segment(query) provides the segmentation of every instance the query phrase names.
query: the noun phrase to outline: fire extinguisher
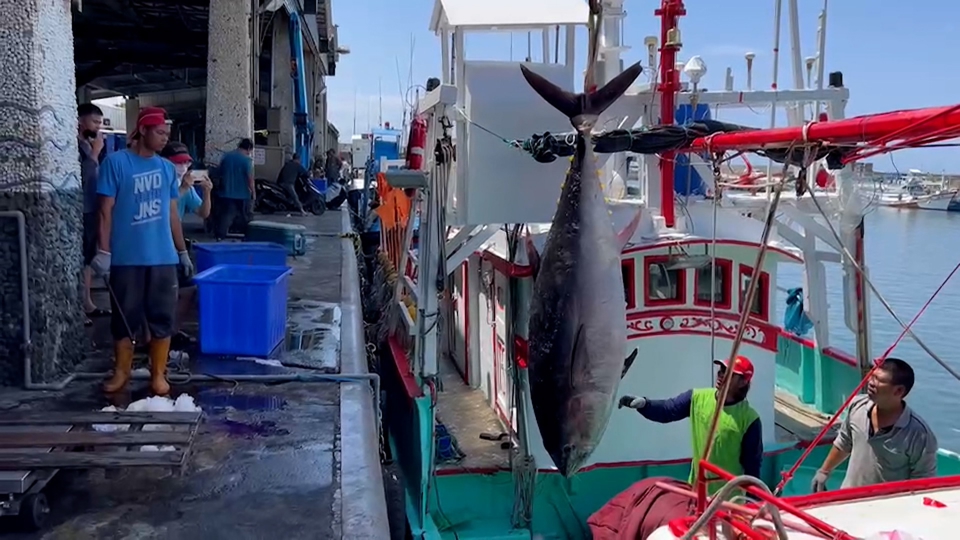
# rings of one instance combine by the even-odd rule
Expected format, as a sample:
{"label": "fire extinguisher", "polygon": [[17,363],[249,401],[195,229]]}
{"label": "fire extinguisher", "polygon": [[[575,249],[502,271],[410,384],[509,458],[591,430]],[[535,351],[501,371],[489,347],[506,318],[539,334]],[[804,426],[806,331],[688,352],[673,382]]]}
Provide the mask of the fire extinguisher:
{"label": "fire extinguisher", "polygon": [[424,154],[428,130],[426,121],[423,117],[419,115],[412,120],[408,142],[406,156],[406,168],[410,170],[422,170],[424,162]]}

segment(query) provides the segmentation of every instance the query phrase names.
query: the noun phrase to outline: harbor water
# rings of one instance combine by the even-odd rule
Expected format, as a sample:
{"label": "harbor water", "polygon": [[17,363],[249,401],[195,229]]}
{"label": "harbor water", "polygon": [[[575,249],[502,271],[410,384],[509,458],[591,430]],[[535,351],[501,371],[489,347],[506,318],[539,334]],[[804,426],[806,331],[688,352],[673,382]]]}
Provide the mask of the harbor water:
{"label": "harbor water", "polygon": [[[960,252],[952,249],[952,239],[960,238],[960,213],[922,210],[899,210],[880,207],[866,216],[865,254],[871,280],[903,322],[909,323],[960,260]],[[953,411],[960,403],[960,382],[940,366],[907,335],[891,354],[910,362],[916,373],[916,384],[907,401],[937,433],[941,448],[960,452],[960,416]],[[937,296],[912,329],[943,360],[960,372],[960,271]],[[855,352],[855,339],[843,323],[842,271],[837,264],[828,264],[828,295],[831,335],[831,345],[851,353]],[[878,357],[897,339],[902,329],[875,297],[871,299],[872,355]],[[789,288],[803,284],[800,266],[781,263],[779,286]],[[785,294],[779,293],[781,321]]]}

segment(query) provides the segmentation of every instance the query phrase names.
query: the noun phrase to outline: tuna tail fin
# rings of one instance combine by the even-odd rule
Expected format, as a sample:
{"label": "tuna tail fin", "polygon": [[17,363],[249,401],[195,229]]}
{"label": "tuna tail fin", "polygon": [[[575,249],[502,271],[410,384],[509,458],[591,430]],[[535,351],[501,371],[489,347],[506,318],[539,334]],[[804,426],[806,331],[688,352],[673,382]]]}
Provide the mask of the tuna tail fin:
{"label": "tuna tail fin", "polygon": [[623,95],[630,86],[642,72],[642,65],[638,62],[625,70],[604,86],[588,94],[577,94],[564,90],[528,68],[521,65],[521,71],[524,77],[533,90],[552,106],[571,119],[585,115],[598,116]]}

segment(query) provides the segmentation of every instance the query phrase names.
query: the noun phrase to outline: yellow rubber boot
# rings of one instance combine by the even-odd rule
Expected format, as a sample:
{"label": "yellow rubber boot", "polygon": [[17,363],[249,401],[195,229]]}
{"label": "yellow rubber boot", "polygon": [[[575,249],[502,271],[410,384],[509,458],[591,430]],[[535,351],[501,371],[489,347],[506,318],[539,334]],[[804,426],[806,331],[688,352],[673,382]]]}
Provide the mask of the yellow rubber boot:
{"label": "yellow rubber boot", "polygon": [[166,379],[166,371],[170,348],[171,338],[157,339],[155,338],[150,342],[149,353],[151,372],[151,388],[154,394],[158,396],[165,396],[169,394],[170,390],[170,386]]}
{"label": "yellow rubber boot", "polygon": [[114,342],[115,360],[114,374],[111,379],[104,383],[103,388],[105,392],[110,393],[118,392],[124,390],[130,378],[132,367],[134,352],[134,345],[129,338]]}

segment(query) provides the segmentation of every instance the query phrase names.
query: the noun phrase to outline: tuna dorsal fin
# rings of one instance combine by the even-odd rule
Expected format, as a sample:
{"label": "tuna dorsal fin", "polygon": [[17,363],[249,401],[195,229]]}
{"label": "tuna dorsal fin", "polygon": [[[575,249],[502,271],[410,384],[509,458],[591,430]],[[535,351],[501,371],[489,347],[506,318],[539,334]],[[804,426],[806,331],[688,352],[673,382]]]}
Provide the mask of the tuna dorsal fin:
{"label": "tuna dorsal fin", "polygon": [[617,236],[618,244],[621,251],[625,248],[635,233],[639,225],[642,214],[642,209],[638,209],[635,215],[622,231]]}
{"label": "tuna dorsal fin", "polygon": [[532,276],[535,280],[539,273],[541,260],[540,255],[529,234],[529,229],[528,233],[525,237],[525,247],[528,259],[528,263],[532,268]]}
{"label": "tuna dorsal fin", "polygon": [[621,379],[623,379],[634,362],[638,354],[638,349],[635,348],[631,354],[627,357],[626,357],[624,365],[621,376]]}
{"label": "tuna dorsal fin", "polygon": [[521,71],[524,77],[533,90],[552,106],[571,119],[583,115],[599,115],[617,100],[630,86],[643,71],[639,61],[621,73],[605,85],[589,95],[570,92],[562,89],[525,66],[521,65]]}

